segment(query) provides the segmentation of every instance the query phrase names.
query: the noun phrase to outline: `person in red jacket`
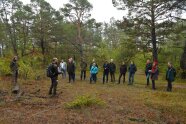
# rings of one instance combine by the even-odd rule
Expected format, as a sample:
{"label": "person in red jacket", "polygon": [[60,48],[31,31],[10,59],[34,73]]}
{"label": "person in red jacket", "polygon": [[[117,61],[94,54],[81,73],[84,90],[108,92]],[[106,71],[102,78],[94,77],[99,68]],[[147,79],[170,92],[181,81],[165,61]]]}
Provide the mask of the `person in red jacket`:
{"label": "person in red jacket", "polygon": [[158,80],[158,73],[159,75],[158,66],[158,61],[156,60],[154,60],[152,67],[152,69],[148,71],[151,72],[152,88],[154,91],[156,89],[155,84],[155,80]]}

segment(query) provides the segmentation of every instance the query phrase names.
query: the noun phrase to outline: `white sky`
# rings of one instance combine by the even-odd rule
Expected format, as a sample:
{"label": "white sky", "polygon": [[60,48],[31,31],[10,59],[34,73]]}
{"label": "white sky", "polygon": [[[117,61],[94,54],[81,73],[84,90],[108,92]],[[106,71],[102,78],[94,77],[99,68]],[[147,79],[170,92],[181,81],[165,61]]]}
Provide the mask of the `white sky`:
{"label": "white sky", "polygon": [[[125,11],[117,10],[114,6],[113,8],[112,0],[88,0],[93,6],[93,10],[91,12],[92,16],[91,17],[96,19],[98,23],[99,22],[108,22],[111,20],[109,19],[113,17],[117,20],[121,20],[122,18],[126,13]],[[52,7],[58,10],[59,8],[63,7],[63,4],[68,3],[68,0],[45,0],[50,3]],[[31,1],[29,0],[20,0],[23,1],[24,3],[28,3]]]}

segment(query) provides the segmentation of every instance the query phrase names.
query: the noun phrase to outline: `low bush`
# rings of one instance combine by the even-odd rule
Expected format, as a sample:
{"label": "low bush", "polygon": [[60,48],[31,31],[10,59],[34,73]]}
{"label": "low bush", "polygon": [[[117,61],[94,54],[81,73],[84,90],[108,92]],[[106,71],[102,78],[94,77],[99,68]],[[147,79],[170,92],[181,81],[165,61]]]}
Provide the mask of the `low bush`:
{"label": "low bush", "polygon": [[89,107],[94,105],[103,106],[105,105],[105,102],[100,99],[97,98],[89,95],[84,95],[86,96],[79,96],[73,101],[65,104],[66,108],[72,109],[76,109],[85,107]]}
{"label": "low bush", "polygon": [[0,75],[10,75],[11,74],[10,67],[10,60],[5,58],[4,58],[2,60],[1,58],[0,65]]}

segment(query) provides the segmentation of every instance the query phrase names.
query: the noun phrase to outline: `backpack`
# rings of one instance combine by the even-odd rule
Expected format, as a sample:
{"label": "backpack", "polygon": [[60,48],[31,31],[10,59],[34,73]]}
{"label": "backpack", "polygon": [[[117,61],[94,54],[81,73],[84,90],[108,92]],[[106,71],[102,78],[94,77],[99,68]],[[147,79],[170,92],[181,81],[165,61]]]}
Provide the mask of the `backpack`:
{"label": "backpack", "polygon": [[175,79],[176,75],[176,71],[175,68],[172,68],[173,74]]}
{"label": "backpack", "polygon": [[52,64],[51,64],[47,67],[46,72],[47,77],[52,77],[52,71],[51,70]]}
{"label": "backpack", "polygon": [[136,73],[137,69],[136,65],[135,64],[134,70]]}

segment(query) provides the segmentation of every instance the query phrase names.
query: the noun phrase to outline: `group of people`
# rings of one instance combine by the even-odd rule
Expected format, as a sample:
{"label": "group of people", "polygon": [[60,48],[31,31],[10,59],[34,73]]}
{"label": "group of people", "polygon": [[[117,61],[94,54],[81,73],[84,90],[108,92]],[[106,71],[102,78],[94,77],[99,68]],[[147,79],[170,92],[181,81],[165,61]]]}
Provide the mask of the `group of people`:
{"label": "group of people", "polygon": [[[63,60],[62,59],[59,63],[57,58],[53,58],[52,62],[47,68],[47,76],[51,78],[51,85],[49,91],[49,95],[56,95],[57,86],[58,82],[58,75],[62,73],[62,78],[66,78],[66,73],[68,73],[69,80],[69,84],[71,81],[75,82],[75,75],[76,65],[75,61],[71,58],[69,58],[67,63]],[[146,85],[149,86],[150,84],[150,78],[152,81],[152,89],[154,90],[156,89],[155,85],[155,81],[158,80],[159,71],[158,68],[158,61],[154,60],[152,64],[148,58],[145,68],[146,79],[147,83]],[[123,82],[124,84],[127,71],[129,72],[128,85],[132,85],[134,82],[134,76],[137,70],[137,68],[133,61],[132,60],[130,64],[127,68],[127,64],[124,62],[120,65],[119,71],[119,75],[118,84],[120,84],[121,80],[122,76],[123,78]],[[111,62],[105,61],[102,67],[103,69],[103,77],[102,81],[104,85],[105,82],[108,83],[108,78],[110,73],[111,82],[115,82],[116,65],[113,60],[112,58],[110,61]],[[168,68],[166,74],[166,79],[168,83],[167,86],[167,91],[172,91],[172,83],[175,79],[176,74],[176,70],[173,67],[171,62],[168,62]],[[94,59],[89,67],[90,73],[90,83],[94,82],[95,84],[97,80],[97,75],[99,71],[98,63],[97,65]],[[18,58],[16,55],[11,62],[10,64],[10,68],[12,72],[13,76],[13,85],[17,84],[18,72],[18,66],[17,62]],[[81,80],[85,80],[86,78],[87,64],[85,60],[81,60],[80,67],[81,71],[80,78]]]}
{"label": "group of people", "polygon": [[[62,78],[66,78],[66,72],[68,72],[69,82],[70,83],[75,81],[75,74],[76,66],[75,61],[71,58],[69,58],[67,63],[62,60],[58,65],[58,60],[57,58],[53,58],[52,63],[48,66],[47,71],[47,76],[51,78],[51,86],[49,92],[49,94],[52,94],[52,88],[53,90],[53,95],[55,95],[58,81],[57,81],[59,73],[60,74],[62,74]],[[111,82],[115,82],[116,65],[113,61],[113,59],[112,58],[110,62],[106,61],[105,62],[103,65],[103,85],[105,82],[108,83],[108,78],[110,73],[111,81]],[[97,81],[97,75],[99,71],[99,69],[98,65],[95,61],[94,58],[93,60],[89,67],[90,73],[90,83],[96,83]],[[129,85],[132,85],[134,81],[134,75],[137,70],[137,68],[133,61],[131,63],[128,69],[129,71]],[[85,80],[86,78],[87,67],[87,63],[83,60],[81,60],[80,67],[81,72],[80,77],[81,80]],[[119,84],[123,75],[123,83],[125,82],[125,78],[127,70],[127,65],[123,62],[120,67],[120,73],[118,82]]]}
{"label": "group of people", "polygon": [[[158,61],[156,60],[154,60],[152,64],[148,58],[146,65],[145,71],[147,83],[146,85],[149,86],[150,79],[151,77],[152,83],[152,89],[154,90],[156,89],[155,85],[155,81],[158,80],[159,71],[158,68]],[[166,72],[166,79],[168,83],[167,84],[167,91],[170,92],[172,91],[172,82],[174,82],[176,75],[176,71],[171,62],[168,62],[168,68]]]}

